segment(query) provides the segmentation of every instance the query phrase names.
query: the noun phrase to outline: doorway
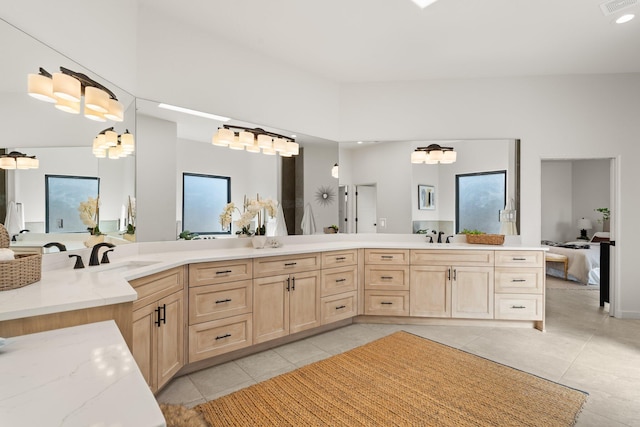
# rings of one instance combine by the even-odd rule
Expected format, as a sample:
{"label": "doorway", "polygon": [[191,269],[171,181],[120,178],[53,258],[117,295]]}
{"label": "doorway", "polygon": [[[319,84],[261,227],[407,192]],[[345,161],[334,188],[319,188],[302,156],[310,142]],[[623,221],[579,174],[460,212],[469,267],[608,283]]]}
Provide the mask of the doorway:
{"label": "doorway", "polygon": [[356,233],[377,233],[377,224],[376,220],[377,216],[377,188],[376,184],[362,184],[360,185],[356,185],[355,198],[356,196],[356,215],[355,219]]}
{"label": "doorway", "polygon": [[[619,181],[616,158],[572,158],[570,159],[541,159],[541,236],[543,243],[556,244],[577,244],[585,249],[574,249],[582,253],[568,253],[570,271],[573,258],[575,277],[569,272],[569,280],[564,282],[576,289],[605,289],[609,283],[609,315],[616,316],[617,275],[618,267],[615,247],[601,246],[609,255],[609,271],[604,267],[600,268],[600,245],[593,236],[599,237],[608,230],[610,241],[615,242],[615,229],[619,198]],[[601,212],[602,207],[609,209],[611,215],[607,225]],[[586,259],[582,260],[582,255],[596,251],[596,255],[585,255]],[[586,230],[587,240],[582,240]],[[547,268],[547,273],[551,272],[552,266]],[[575,276],[581,276],[585,278],[578,280]],[[577,268],[584,263],[585,268]],[[552,278],[548,285],[554,282]]]}

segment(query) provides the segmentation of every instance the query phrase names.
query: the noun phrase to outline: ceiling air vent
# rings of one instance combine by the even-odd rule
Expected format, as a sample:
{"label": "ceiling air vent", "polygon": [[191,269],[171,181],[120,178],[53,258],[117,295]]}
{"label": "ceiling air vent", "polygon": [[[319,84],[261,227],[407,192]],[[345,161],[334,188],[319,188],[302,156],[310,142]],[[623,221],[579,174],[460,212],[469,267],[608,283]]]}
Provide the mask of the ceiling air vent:
{"label": "ceiling air vent", "polygon": [[608,16],[630,7],[638,5],[639,0],[612,0],[600,4],[600,8],[605,16]]}

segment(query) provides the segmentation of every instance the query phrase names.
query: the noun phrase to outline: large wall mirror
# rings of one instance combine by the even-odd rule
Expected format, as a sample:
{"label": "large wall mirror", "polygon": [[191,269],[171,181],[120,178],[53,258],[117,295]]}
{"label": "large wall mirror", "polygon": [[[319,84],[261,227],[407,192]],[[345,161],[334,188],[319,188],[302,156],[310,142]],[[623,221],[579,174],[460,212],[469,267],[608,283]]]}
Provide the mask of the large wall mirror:
{"label": "large wall mirror", "polygon": [[[227,121],[197,116],[190,113],[161,107],[162,102],[138,98],[136,102],[138,117],[145,116],[152,123],[157,120],[176,124],[176,208],[177,232],[187,231],[183,219],[183,209],[182,178],[184,173],[211,175],[230,178],[230,199],[241,211],[245,199],[270,198],[280,202],[289,235],[303,234],[302,221],[305,211],[312,213],[316,233],[338,222],[337,192],[339,183],[331,174],[331,169],[338,161],[338,146],[337,142],[259,124],[231,119]],[[300,154],[289,158],[221,147],[212,145],[212,137],[223,124],[264,130],[294,138],[300,144]],[[233,237],[239,229],[233,222],[228,236],[212,233],[216,238]],[[222,211],[210,212],[211,217],[217,219]],[[330,200],[318,196],[322,192],[331,195]],[[235,211],[233,221],[239,219],[240,213]]]}
{"label": "large wall mirror", "polygon": [[[135,197],[135,155],[120,159],[96,158],[92,152],[92,143],[97,134],[112,125],[119,135],[128,130],[135,135],[135,100],[133,96],[115,85],[100,78],[99,74],[85,68],[4,21],[0,19],[0,55],[7,60],[3,62],[3,78],[0,84],[0,113],[3,118],[3,137],[0,146],[6,152],[17,151],[39,159],[39,169],[17,170],[1,170],[5,182],[0,203],[0,221],[4,222],[7,208],[13,202],[19,205],[25,228],[37,234],[46,232],[45,175],[100,177],[100,215],[101,229],[117,235],[123,228],[123,208],[127,206],[129,197]],[[31,73],[37,74],[40,66],[50,73],[58,72],[60,66],[88,76],[112,91],[124,107],[124,120],[120,122],[109,121],[103,122],[92,121],[80,114],[71,114],[60,111],[51,104],[35,99],[27,95],[27,75]]]}
{"label": "large wall mirror", "polygon": [[[516,232],[519,232],[519,141],[514,139],[497,139],[493,140],[407,141],[368,143],[340,143],[339,181],[340,231],[350,233],[391,233],[442,232],[448,236],[460,231],[456,229],[456,177],[468,174],[478,174],[497,171],[505,171],[506,179],[505,201],[512,201],[516,217]],[[427,146],[432,143],[453,147],[457,154],[457,160],[451,164],[414,164],[410,162],[411,153],[419,146]],[[498,231],[500,227],[499,209],[495,209],[494,221]],[[420,200],[420,189],[429,189],[428,199]]]}

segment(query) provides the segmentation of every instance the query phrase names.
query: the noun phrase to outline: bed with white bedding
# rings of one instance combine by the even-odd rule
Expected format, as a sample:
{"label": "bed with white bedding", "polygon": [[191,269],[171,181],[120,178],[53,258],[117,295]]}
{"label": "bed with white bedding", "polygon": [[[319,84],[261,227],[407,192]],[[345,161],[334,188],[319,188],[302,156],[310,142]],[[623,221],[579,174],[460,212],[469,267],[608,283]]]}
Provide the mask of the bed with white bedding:
{"label": "bed with white bedding", "polygon": [[[568,279],[587,285],[600,285],[600,242],[604,241],[608,242],[610,238],[610,232],[596,232],[593,236],[590,241],[581,241],[558,243],[547,241],[542,242],[543,246],[548,248],[548,252],[567,256],[568,260]],[[564,270],[556,263],[547,263],[546,270],[547,274],[556,277],[564,279]]]}
{"label": "bed with white bedding", "polygon": [[[582,242],[567,242],[563,245],[574,245],[578,247],[588,245],[588,248],[581,249],[581,248],[576,249],[568,247],[544,245],[550,253],[554,253],[567,256],[568,260],[568,276],[569,280],[573,280],[585,285],[600,285],[600,244],[596,242]],[[564,269],[560,264],[554,263],[547,263],[546,270],[546,274],[564,279]]]}

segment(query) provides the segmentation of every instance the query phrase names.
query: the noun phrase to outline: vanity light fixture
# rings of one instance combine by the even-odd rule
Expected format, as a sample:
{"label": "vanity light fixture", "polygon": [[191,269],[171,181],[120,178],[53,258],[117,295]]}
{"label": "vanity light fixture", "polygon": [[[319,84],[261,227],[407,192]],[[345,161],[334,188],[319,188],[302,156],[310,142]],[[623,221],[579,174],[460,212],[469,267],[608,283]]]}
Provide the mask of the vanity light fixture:
{"label": "vanity light fixture", "polygon": [[127,156],[135,151],[135,143],[133,135],[127,129],[124,134],[119,135],[115,132],[113,126],[100,132],[94,139],[92,147],[93,154],[98,158],[118,159]]}
{"label": "vanity light fixture", "polygon": [[438,0],[412,0],[416,5],[422,9],[424,9],[430,5],[436,2]]}
{"label": "vanity light fixture", "polygon": [[[77,114],[82,110],[85,117],[95,121],[105,122],[107,119],[118,122],[123,121],[124,108],[112,91],[84,74],[60,67],[60,72],[51,74],[41,67],[38,74],[28,74],[28,94],[35,98],[46,102],[55,103],[55,107],[65,112]],[[84,96],[84,107],[81,106],[81,101]]]}
{"label": "vanity light fixture", "polygon": [[339,168],[338,163],[335,163],[331,170],[331,173],[332,177],[338,179],[339,177]]}
{"label": "vanity light fixture", "polygon": [[419,164],[423,163],[428,164],[450,164],[455,162],[457,158],[457,154],[452,147],[442,147],[437,144],[430,144],[428,147],[417,147],[411,155],[411,163],[415,164]]}
{"label": "vanity light fixture", "polygon": [[271,132],[266,131],[260,128],[249,128],[240,126],[224,125],[217,130],[212,139],[212,144],[216,146],[227,147],[234,150],[245,150],[254,153],[262,153],[268,155],[274,155],[277,153],[282,157],[289,157],[299,154],[299,145],[293,138]]}
{"label": "vanity light fixture", "polygon": [[0,154],[0,168],[13,170],[16,169],[37,169],[39,166],[39,160],[34,156],[29,156],[22,153],[15,151],[13,151],[7,154]]}

